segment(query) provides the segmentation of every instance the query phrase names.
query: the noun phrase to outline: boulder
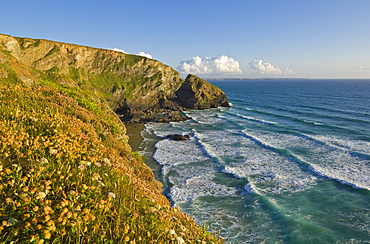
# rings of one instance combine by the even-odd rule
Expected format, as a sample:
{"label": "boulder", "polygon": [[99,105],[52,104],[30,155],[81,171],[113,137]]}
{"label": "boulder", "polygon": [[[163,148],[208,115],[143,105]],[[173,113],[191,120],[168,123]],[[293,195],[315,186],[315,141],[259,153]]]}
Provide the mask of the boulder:
{"label": "boulder", "polygon": [[170,135],[168,135],[165,137],[176,141],[182,141],[189,140],[190,138],[190,136],[188,135],[172,134]]}
{"label": "boulder", "polygon": [[184,121],[189,119],[191,118],[187,116],[183,113],[179,111],[172,111],[167,113],[162,117],[155,122],[175,122]]}

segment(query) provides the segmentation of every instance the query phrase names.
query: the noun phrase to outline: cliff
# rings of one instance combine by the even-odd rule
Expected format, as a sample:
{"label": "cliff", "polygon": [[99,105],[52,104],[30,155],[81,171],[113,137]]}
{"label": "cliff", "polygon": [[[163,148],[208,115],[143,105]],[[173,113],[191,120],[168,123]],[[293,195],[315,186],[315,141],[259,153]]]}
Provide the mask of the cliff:
{"label": "cliff", "polygon": [[143,162],[140,156],[129,147],[124,124],[114,111],[122,113],[121,118],[132,121],[159,117],[154,113],[163,112],[174,113],[178,110],[199,109],[228,104],[226,98],[219,89],[194,76],[182,80],[173,69],[154,60],[112,51],[42,40],[37,40],[0,35],[0,243],[223,243],[222,239],[196,224],[194,220],[177,208],[173,208],[162,194],[161,183],[155,180],[153,173]]}
{"label": "cliff", "polygon": [[127,54],[111,50],[100,49],[50,41],[25,38],[17,38],[0,34],[0,79],[4,82],[19,82],[29,85],[41,83],[46,80],[68,88],[80,89],[86,92],[90,92],[89,96],[107,101],[111,109],[121,116],[122,120],[133,121],[150,120],[157,117],[152,115],[174,111],[182,111],[194,109],[203,109],[229,105],[226,96],[220,89],[193,75],[189,75],[185,80],[181,79],[177,71],[158,61],[144,57]]}

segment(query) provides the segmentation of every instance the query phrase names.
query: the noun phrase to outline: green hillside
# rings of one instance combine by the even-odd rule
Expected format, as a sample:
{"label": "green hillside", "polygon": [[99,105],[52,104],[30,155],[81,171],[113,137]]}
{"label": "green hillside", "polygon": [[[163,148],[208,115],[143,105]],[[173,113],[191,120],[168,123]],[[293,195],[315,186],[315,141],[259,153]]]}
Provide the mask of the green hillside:
{"label": "green hillside", "polygon": [[[127,142],[125,127],[120,118],[140,118],[144,115],[181,108],[177,102],[175,93],[184,82],[175,71],[157,61],[116,52],[42,40],[36,40],[0,35],[0,243],[223,243],[221,239],[196,224],[194,220],[177,208],[173,208],[162,194],[161,183],[155,180],[153,174],[137,153],[132,151]],[[143,102],[149,91],[154,89],[153,84],[161,89],[166,105],[151,105]],[[138,111],[117,115],[115,111]],[[140,106],[132,106],[137,101]],[[140,112],[140,108],[147,109]]]}

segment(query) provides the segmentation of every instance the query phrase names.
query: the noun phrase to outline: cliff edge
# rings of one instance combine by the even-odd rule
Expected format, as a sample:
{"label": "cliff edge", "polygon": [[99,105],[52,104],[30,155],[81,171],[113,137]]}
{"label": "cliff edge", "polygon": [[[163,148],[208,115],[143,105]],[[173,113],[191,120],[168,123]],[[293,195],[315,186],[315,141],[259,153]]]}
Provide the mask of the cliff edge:
{"label": "cliff edge", "polygon": [[218,88],[194,75],[190,75],[184,80],[180,78],[179,73],[170,67],[158,61],[144,57],[108,50],[38,39],[20,38],[4,35],[0,35],[0,81],[11,83],[23,83],[28,85],[39,84],[44,81],[53,82],[66,88],[82,89],[90,92],[90,96],[107,101],[111,109],[121,116],[121,120],[134,122],[155,120],[162,115],[169,112],[211,108],[222,106],[229,106],[225,94]]}
{"label": "cliff edge", "polygon": [[[138,56],[118,52],[49,41],[0,35],[0,243],[165,243],[223,243],[223,239],[200,226],[189,216],[177,208],[172,207],[163,194],[161,183],[155,180],[153,173],[137,152],[132,152],[122,119],[129,121],[179,119],[175,112],[191,109],[199,109],[227,105],[225,96],[219,89],[194,76],[190,76],[185,80],[180,79],[178,73],[171,68],[157,61]],[[158,113],[169,113],[160,119]]]}

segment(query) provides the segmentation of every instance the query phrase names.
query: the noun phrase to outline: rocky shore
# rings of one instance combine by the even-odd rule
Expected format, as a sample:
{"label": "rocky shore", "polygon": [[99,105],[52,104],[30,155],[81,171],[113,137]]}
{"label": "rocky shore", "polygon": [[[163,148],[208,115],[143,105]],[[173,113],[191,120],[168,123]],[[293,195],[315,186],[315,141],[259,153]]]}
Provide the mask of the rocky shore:
{"label": "rocky shore", "polygon": [[145,122],[153,121],[158,122],[179,121],[189,119],[182,111],[228,106],[227,98],[221,90],[201,78],[189,75],[184,81],[175,70],[155,60],[119,52],[45,40],[14,37],[0,34],[0,140],[5,144],[0,150],[0,195],[1,223],[7,223],[0,228],[0,242],[9,243],[39,242],[70,243],[182,243],[223,243],[221,239],[196,224],[194,220],[177,208],[172,208],[162,192],[162,184],[156,180],[152,170],[145,164],[137,151],[142,139],[140,134]]}

